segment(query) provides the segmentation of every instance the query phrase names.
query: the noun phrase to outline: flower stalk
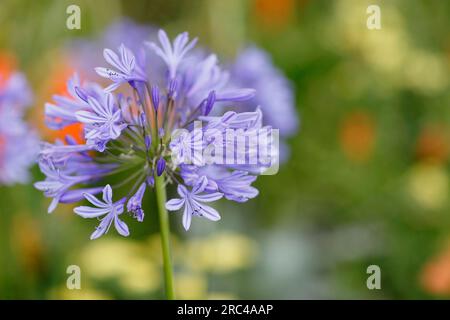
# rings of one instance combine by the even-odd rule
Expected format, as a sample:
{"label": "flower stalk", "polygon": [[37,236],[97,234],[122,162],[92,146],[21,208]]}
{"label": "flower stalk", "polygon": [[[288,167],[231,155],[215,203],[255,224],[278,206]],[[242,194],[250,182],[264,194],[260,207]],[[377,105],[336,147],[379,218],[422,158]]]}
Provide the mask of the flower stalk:
{"label": "flower stalk", "polygon": [[169,301],[175,299],[173,280],[173,272],[171,259],[170,246],[170,231],[168,214],[165,206],[166,200],[166,189],[164,183],[164,175],[159,176],[155,174],[155,189],[158,212],[159,219],[160,223],[160,231],[162,251],[163,263],[164,275],[165,291],[166,297]]}

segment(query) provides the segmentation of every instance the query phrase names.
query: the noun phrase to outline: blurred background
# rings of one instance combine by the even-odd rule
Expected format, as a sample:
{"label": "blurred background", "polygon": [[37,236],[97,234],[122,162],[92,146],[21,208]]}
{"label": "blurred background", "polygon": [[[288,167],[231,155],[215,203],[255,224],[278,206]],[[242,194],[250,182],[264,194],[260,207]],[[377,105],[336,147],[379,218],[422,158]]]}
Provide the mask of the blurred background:
{"label": "blurred background", "polygon": [[[182,231],[179,215],[171,214],[177,297],[185,299],[285,299],[346,298],[363,299],[450,298],[450,213],[449,180],[450,124],[450,2],[435,0],[369,0],[203,0],[189,1],[161,0],[56,1],[2,0],[0,4],[0,73],[7,74],[18,69],[26,74],[35,93],[35,102],[28,115],[29,120],[45,139],[54,139],[58,134],[44,129],[43,105],[56,93],[64,93],[66,80],[82,61],[93,61],[108,43],[107,32],[115,24],[126,21],[153,28],[164,27],[172,37],[183,30],[200,38],[199,43],[218,53],[224,62],[233,59],[239,50],[249,44],[257,45],[270,53],[274,63],[293,83],[301,126],[299,132],[288,140],[290,154],[277,175],[260,177],[256,183],[261,195],[245,204],[220,203],[223,218],[219,224],[197,219],[189,233]],[[158,222],[152,198],[146,200],[146,221],[129,225],[133,235],[126,239],[112,232],[97,241],[88,240],[96,221],[88,221],[74,215],[70,205],[62,205],[51,215],[46,214],[49,201],[30,184],[0,188],[0,298],[65,299],[163,298]],[[66,9],[71,3],[81,7],[81,30],[68,30]],[[381,30],[368,30],[366,9],[372,3],[381,7]],[[381,290],[367,290],[367,267],[373,263],[381,268]],[[81,290],[67,290],[68,265],[81,266]],[[33,167],[33,181],[43,178],[38,169]]]}

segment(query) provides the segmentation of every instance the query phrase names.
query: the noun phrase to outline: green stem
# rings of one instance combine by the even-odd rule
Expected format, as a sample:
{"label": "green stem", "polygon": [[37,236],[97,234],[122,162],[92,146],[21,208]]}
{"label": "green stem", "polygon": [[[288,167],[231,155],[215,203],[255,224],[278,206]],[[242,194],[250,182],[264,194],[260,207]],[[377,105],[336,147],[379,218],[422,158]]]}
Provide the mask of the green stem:
{"label": "green stem", "polygon": [[165,287],[166,298],[170,300],[175,299],[173,283],[172,262],[171,264],[170,247],[169,238],[170,234],[169,225],[168,213],[165,207],[166,199],[166,192],[163,175],[159,177],[155,175],[155,188],[160,224],[160,231],[162,248],[163,262],[164,271]]}

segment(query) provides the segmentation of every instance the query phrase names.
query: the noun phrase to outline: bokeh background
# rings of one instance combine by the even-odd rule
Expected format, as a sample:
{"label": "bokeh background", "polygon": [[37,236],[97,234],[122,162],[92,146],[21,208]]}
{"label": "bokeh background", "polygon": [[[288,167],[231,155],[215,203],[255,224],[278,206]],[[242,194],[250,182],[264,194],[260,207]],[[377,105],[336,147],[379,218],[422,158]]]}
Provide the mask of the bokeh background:
{"label": "bokeh background", "polygon": [[[219,223],[196,220],[188,234],[182,230],[179,215],[171,214],[177,297],[190,299],[207,298],[301,299],[330,298],[404,299],[406,298],[450,298],[450,212],[449,183],[450,121],[450,2],[437,0],[335,0],[204,0],[186,1],[164,0],[140,1],[134,0],[62,1],[0,0],[0,71],[5,74],[19,69],[26,74],[35,93],[35,103],[29,113],[29,119],[45,139],[54,139],[55,133],[44,130],[43,105],[55,93],[61,93],[80,56],[101,55],[101,40],[109,26],[126,18],[139,24],[164,28],[172,35],[184,31],[200,38],[200,43],[217,52],[223,61],[231,60],[245,45],[254,44],[265,49],[293,84],[301,127],[297,135],[289,139],[290,157],[276,176],[263,176],[257,180],[260,196],[242,205],[220,203],[223,220]],[[89,241],[94,223],[73,215],[71,205],[62,205],[51,216],[45,212],[49,202],[31,184],[0,188],[0,298],[65,299],[163,298],[158,221],[151,198],[146,200],[146,221],[131,224],[132,236],[126,240],[112,232],[97,241]],[[381,7],[382,30],[368,30],[366,9],[372,3]],[[81,7],[81,30],[68,30],[66,9],[71,3]],[[381,268],[381,290],[367,290],[367,267],[373,263]],[[67,290],[68,265],[80,265],[82,290]],[[99,44],[99,50],[80,50],[86,41]],[[42,178],[35,166],[32,174],[35,180]]]}

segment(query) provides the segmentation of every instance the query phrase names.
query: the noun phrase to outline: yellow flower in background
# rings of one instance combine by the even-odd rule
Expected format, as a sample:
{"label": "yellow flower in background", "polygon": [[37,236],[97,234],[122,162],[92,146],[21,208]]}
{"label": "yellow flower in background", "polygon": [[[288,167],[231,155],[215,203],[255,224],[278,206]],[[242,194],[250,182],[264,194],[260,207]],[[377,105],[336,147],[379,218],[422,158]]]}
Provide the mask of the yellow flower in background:
{"label": "yellow flower in background", "polygon": [[[224,232],[205,237],[199,237],[191,239],[184,244],[178,242],[176,237],[172,236],[173,249],[175,261],[181,261],[177,266],[180,271],[175,273],[177,297],[181,299],[232,299],[237,298],[231,294],[216,292],[208,293],[208,285],[206,273],[214,273],[218,274],[231,273],[249,267],[254,263],[257,253],[257,247],[249,237],[235,233]],[[158,234],[153,234],[147,241],[141,242],[118,239],[103,239],[89,243],[80,254],[82,272],[91,280],[116,280],[119,286],[130,293],[142,294],[162,289],[162,276],[159,271],[161,260],[160,254],[161,250],[161,242]]]}
{"label": "yellow flower in background", "polygon": [[335,19],[332,23],[328,22],[329,32],[335,35],[332,39],[336,41],[335,45],[342,50],[347,50],[357,51],[369,63],[376,68],[386,72],[394,72],[399,71],[407,48],[406,37],[403,22],[395,7],[386,3],[381,4],[381,30],[369,30],[366,25],[368,16],[366,12],[368,6],[374,3],[373,1],[349,0],[342,0],[335,3]]}
{"label": "yellow flower in background", "polygon": [[106,293],[98,290],[90,288],[84,288],[77,290],[70,290],[64,286],[56,288],[50,290],[49,298],[59,300],[109,300],[113,298]]}
{"label": "yellow flower in background", "polygon": [[448,72],[449,70],[447,62],[444,55],[417,49],[418,50],[411,50],[407,57],[406,61],[404,62],[402,71],[403,75],[402,80],[411,88],[428,94],[444,90],[449,84]]}
{"label": "yellow flower in background", "polygon": [[[148,237],[147,241],[144,245],[144,249],[146,253],[150,255],[151,259],[160,265],[162,264],[162,260],[161,243],[160,235],[157,233]],[[184,247],[182,247],[178,239],[175,235],[171,234],[170,236],[170,240],[172,248],[173,258],[175,260],[179,260],[184,254]]]}
{"label": "yellow flower in background", "polygon": [[125,269],[123,273],[119,277],[119,284],[124,288],[131,292],[136,293],[144,293],[157,290],[160,286],[161,280],[160,269],[156,267],[154,263],[141,257],[140,259],[136,257],[126,262],[133,266],[132,267]]}
{"label": "yellow flower in background", "polygon": [[128,265],[121,262],[131,259],[137,255],[139,251],[139,245],[131,241],[124,241],[116,239],[109,239],[104,241],[103,240],[91,242],[87,245],[81,254],[81,260],[84,267],[87,268],[90,275],[95,278],[114,277],[124,272]]}
{"label": "yellow flower in background", "polygon": [[145,246],[133,241],[114,239],[108,239],[90,243],[81,254],[82,266],[82,270],[85,270],[88,275],[94,279],[102,280],[112,278],[117,279],[118,283],[125,289],[134,293],[143,293],[156,290],[160,287],[161,279],[159,268],[152,259],[149,259],[149,255],[145,254]]}
{"label": "yellow flower in background", "polygon": [[448,175],[445,168],[439,165],[425,164],[417,164],[410,170],[408,178],[408,190],[411,197],[421,206],[426,209],[438,209],[444,206],[448,199]]}
{"label": "yellow flower in background", "polygon": [[407,29],[407,24],[400,11],[400,7],[390,2],[380,2],[381,18],[381,30],[371,30],[366,27],[367,17],[366,10],[368,6],[374,4],[371,0],[341,0],[336,3],[334,22],[326,21],[331,43],[339,50],[347,52],[352,50],[354,54],[360,55],[370,68],[380,73],[383,78],[383,83],[388,83],[397,87],[406,87],[427,94],[432,94],[446,89],[449,83],[447,58],[444,54],[425,50],[414,45],[412,38],[413,34]]}
{"label": "yellow flower in background", "polygon": [[179,273],[175,275],[175,283],[177,284],[176,289],[176,295],[178,299],[187,299],[185,300],[194,299],[204,299],[207,294],[207,281],[205,277],[197,273]]}
{"label": "yellow flower in background", "polygon": [[[177,237],[171,235],[171,240],[174,256],[174,260],[181,261],[180,266],[186,268],[197,271],[203,271],[223,273],[235,271],[252,266],[257,255],[257,246],[251,239],[241,234],[229,232],[223,232],[203,237],[190,238],[186,243],[180,243]],[[153,260],[161,264],[160,250],[161,252],[161,242],[158,234],[151,235],[145,245],[145,252],[151,255]]]}
{"label": "yellow flower in background", "polygon": [[207,299],[210,300],[237,300],[238,298],[237,296],[231,293],[223,292],[211,292],[210,294],[209,292]]}
{"label": "yellow flower in background", "polygon": [[185,260],[187,265],[194,270],[198,270],[221,273],[231,272],[251,266],[254,262],[257,254],[257,249],[255,243],[250,239],[242,235],[224,232],[210,236],[205,239],[191,239],[186,245],[186,253]]}

